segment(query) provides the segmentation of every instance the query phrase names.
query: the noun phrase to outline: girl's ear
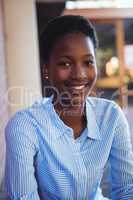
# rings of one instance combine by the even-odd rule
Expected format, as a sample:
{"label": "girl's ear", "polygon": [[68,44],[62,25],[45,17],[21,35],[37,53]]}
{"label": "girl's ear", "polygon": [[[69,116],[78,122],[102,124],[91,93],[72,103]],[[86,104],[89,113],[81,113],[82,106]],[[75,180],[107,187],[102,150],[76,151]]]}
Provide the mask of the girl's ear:
{"label": "girl's ear", "polygon": [[48,78],[48,66],[49,65],[45,64],[44,63],[42,73],[43,73],[43,77],[46,81]]}

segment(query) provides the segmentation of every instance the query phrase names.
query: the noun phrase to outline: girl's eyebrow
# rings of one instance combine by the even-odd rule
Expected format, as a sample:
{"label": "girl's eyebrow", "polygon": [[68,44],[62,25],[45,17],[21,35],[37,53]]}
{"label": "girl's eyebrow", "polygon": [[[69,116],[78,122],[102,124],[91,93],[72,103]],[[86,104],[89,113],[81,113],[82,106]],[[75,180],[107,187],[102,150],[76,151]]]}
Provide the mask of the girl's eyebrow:
{"label": "girl's eyebrow", "polygon": [[93,54],[88,54],[84,55],[84,57],[89,57],[94,58]]}
{"label": "girl's eyebrow", "polygon": [[[66,58],[70,59],[74,57],[73,56],[68,54],[64,55],[66,54],[62,55],[61,54],[60,58]],[[94,58],[93,54],[84,54],[81,56],[85,57],[89,57]]]}
{"label": "girl's eyebrow", "polygon": [[60,58],[68,58],[68,59],[72,57],[71,55],[61,55]]}

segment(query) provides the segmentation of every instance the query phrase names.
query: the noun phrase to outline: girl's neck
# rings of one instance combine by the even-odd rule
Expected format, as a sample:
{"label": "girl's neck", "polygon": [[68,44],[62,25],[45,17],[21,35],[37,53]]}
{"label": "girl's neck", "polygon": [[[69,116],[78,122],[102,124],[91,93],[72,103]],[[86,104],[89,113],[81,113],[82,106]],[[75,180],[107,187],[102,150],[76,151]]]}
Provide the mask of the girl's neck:
{"label": "girl's neck", "polygon": [[82,132],[86,126],[87,123],[86,122],[85,108],[84,106],[82,107],[73,108],[73,109],[68,107],[66,108],[60,106],[62,105],[57,105],[56,104],[55,109],[61,119],[65,124],[73,129],[74,133],[74,138],[75,138],[79,137]]}

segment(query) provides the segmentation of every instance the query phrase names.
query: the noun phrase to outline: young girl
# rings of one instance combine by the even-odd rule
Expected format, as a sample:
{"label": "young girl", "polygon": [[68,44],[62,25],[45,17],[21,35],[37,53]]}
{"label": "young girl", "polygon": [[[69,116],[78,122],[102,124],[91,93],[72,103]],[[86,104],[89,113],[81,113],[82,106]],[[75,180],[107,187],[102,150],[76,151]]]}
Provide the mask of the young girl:
{"label": "young girl", "polygon": [[49,88],[52,93],[51,97],[44,98],[29,108],[19,111],[9,122],[6,128],[6,142],[7,146],[6,163],[6,188],[9,199],[16,200],[97,200],[107,199],[101,193],[100,185],[105,165],[109,160],[111,165],[112,200],[133,200],[133,155],[131,147],[128,124],[119,106],[111,101],[90,96],[92,90],[96,81],[97,75],[97,70],[95,56],[97,44],[96,34],[94,29],[88,20],[80,16],[61,16],[49,22],[42,34],[41,41],[41,50],[44,63],[44,75],[49,84]]}

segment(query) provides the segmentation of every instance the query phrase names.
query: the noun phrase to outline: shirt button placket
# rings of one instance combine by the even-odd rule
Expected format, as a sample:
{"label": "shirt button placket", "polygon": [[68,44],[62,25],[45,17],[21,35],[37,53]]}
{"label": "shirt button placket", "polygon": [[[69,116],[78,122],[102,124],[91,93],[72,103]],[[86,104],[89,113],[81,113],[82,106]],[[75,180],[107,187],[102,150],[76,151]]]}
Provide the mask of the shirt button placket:
{"label": "shirt button placket", "polygon": [[87,180],[87,174],[86,169],[81,153],[80,149],[81,145],[80,142],[74,142],[74,158],[76,166],[76,176],[75,174],[77,181],[77,196],[76,200],[86,200]]}

